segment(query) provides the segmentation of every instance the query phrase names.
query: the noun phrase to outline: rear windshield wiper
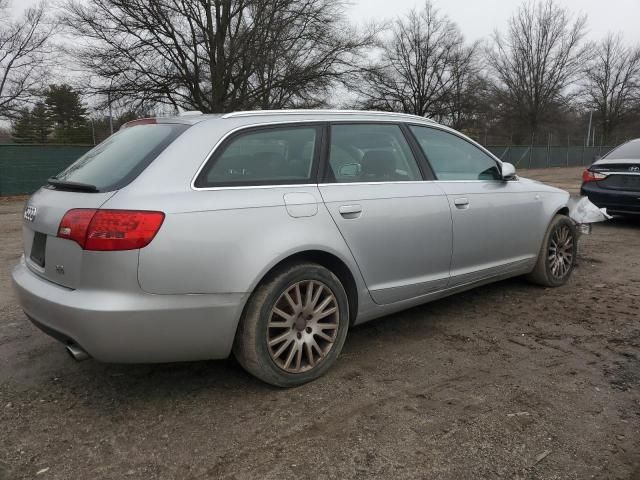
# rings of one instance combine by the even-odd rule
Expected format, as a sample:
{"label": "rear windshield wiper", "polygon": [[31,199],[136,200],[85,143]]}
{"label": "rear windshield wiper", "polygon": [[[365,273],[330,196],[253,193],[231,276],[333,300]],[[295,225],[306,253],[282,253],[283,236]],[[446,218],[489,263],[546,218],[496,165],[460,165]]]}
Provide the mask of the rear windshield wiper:
{"label": "rear windshield wiper", "polygon": [[62,190],[78,191],[89,192],[99,192],[98,188],[94,185],[90,184],[63,180],[52,177],[47,180],[48,184]]}

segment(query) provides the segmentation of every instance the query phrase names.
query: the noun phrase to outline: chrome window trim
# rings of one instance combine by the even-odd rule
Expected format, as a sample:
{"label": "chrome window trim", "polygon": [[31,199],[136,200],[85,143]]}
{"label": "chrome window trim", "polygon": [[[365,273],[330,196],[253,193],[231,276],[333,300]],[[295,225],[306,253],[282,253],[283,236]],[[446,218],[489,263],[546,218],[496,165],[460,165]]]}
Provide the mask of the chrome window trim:
{"label": "chrome window trim", "polygon": [[436,182],[433,180],[410,180],[408,181],[394,181],[372,182],[325,182],[317,184],[318,187],[343,186],[382,185],[393,185],[400,184],[404,185],[411,184],[423,184]]}
{"label": "chrome window trim", "polygon": [[596,173],[603,174],[609,176],[615,175],[636,176],[640,176],[640,172],[625,172],[611,171],[601,170],[597,170],[593,172]]}
{"label": "chrome window trim", "polygon": [[435,128],[454,135],[480,149],[480,150],[498,163],[500,168],[504,162],[494,154],[483,146],[474,140],[467,136],[451,128],[434,122],[433,124],[414,124],[407,122],[407,126],[411,127],[412,125],[424,128]]}
{"label": "chrome window trim", "polygon": [[277,189],[290,188],[294,187],[301,188],[317,187],[319,185],[314,183],[315,184],[291,184],[269,185],[252,185],[232,186],[210,187],[194,188],[194,190],[199,191],[207,191],[230,190],[236,190],[259,189]]}
{"label": "chrome window trim", "polygon": [[[219,147],[231,136],[243,130],[262,127],[306,124],[331,123],[331,120],[307,119],[305,120],[291,120],[272,122],[260,122],[243,125],[235,128],[227,132],[214,146],[207,154],[197,170],[190,183],[191,190],[196,191],[211,191],[226,190],[249,189],[261,189],[322,186],[341,185],[370,185],[393,184],[424,183],[430,183],[434,182],[438,183],[449,182],[461,183],[474,182],[505,182],[505,180],[496,179],[494,180],[440,180],[436,179],[432,180],[410,181],[384,182],[377,182],[327,183],[327,182],[308,184],[253,185],[211,187],[196,187],[195,182],[203,169]],[[495,160],[501,165],[502,161],[483,147],[467,137],[448,127],[435,123],[417,125],[427,128],[436,128],[453,134],[475,145]],[[391,118],[387,120],[383,119],[376,119],[375,123],[385,123],[398,124],[398,119]],[[400,122],[409,126],[416,123],[406,122]],[[358,123],[366,123],[368,120],[358,120]],[[405,114],[395,114],[398,116],[405,116]],[[391,114],[385,113],[385,117]]]}
{"label": "chrome window trim", "polygon": [[[218,148],[231,136],[243,130],[259,127],[267,127],[276,125],[290,125],[295,126],[302,123],[311,123],[318,124],[323,122],[315,118],[314,120],[294,120],[274,122],[262,122],[244,125],[235,128],[227,132],[214,146],[209,152],[193,177],[190,184],[191,189],[195,191],[248,188],[262,188],[285,187],[291,185],[267,185],[235,186],[213,187],[196,187],[195,183],[201,172],[215,153]],[[296,186],[302,186],[306,184],[292,184]],[[317,184],[309,184],[314,186]]]}
{"label": "chrome window trim", "polygon": [[514,178],[509,180],[501,179],[484,179],[470,180],[472,179],[464,180],[434,180],[435,182],[440,183],[472,183],[485,182],[502,183],[506,183],[519,180],[519,178]]}
{"label": "chrome window trim", "polygon": [[210,191],[223,190],[236,190],[259,189],[273,189],[296,188],[330,187],[335,186],[354,186],[377,185],[401,185],[414,184],[451,183],[473,183],[484,182],[505,183],[505,181],[499,180],[421,180],[419,181],[395,181],[373,182],[365,182],[319,183],[297,184],[263,185],[211,187],[196,188],[193,190],[206,190]]}
{"label": "chrome window trim", "polygon": [[337,182],[329,183],[325,182],[317,184],[318,187],[333,186],[367,185],[371,185],[408,184],[442,183],[471,183],[486,182],[505,183],[508,181],[499,179],[483,180],[442,180],[432,179],[434,180],[406,181],[395,181],[373,182]]}

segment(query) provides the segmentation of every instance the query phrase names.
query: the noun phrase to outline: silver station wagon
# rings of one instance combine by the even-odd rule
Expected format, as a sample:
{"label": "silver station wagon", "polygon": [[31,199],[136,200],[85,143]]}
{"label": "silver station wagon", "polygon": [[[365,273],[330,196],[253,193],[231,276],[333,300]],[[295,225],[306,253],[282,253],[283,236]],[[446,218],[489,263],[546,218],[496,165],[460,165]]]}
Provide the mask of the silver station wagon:
{"label": "silver station wagon", "polygon": [[337,111],[261,111],[214,115],[191,114],[170,118],[145,119],[131,122],[52,179],[28,200],[23,214],[24,254],[12,275],[23,310],[36,326],[64,343],[76,359],[92,357],[103,362],[145,363],[227,358],[232,352],[247,371],[276,386],[295,386],[319,377],[336,361],[351,326],[486,283],[523,274],[542,286],[561,286],[572,273],[577,251],[576,227],[568,215],[568,192],[516,176],[514,169],[462,134],[423,118],[393,113]]}

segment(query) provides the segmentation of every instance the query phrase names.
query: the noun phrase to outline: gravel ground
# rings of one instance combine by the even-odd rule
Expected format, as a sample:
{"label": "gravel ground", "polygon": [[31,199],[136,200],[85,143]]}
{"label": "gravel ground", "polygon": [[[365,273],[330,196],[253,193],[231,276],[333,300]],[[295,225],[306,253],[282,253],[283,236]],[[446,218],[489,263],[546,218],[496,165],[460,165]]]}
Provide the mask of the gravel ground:
{"label": "gravel ground", "polygon": [[[0,209],[0,479],[270,479],[423,478],[640,479],[640,221],[616,220],[594,226],[593,235],[582,238],[578,267],[568,285],[557,289],[537,288],[519,279],[500,282],[376,321],[351,330],[338,364],[322,379],[291,391],[271,388],[246,375],[234,360],[146,366],[104,365],[91,360],[79,364],[70,359],[60,345],[31,326],[22,313],[11,289],[9,272],[20,256],[20,214],[23,200],[1,200]],[[575,189],[579,184],[580,168],[523,173]]]}

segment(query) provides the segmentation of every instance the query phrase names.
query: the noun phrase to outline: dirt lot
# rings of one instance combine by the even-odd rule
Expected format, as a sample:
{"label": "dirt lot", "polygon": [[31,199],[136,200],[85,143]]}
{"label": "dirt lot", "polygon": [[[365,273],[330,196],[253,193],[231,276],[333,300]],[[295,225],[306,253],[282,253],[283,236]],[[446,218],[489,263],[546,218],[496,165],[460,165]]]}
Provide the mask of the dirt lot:
{"label": "dirt lot", "polygon": [[[640,228],[640,221],[615,220],[595,226],[593,236],[583,237],[577,270],[569,284],[559,289],[536,288],[519,279],[497,283],[352,329],[339,362],[323,379],[288,392],[271,388],[246,375],[233,360],[149,366],[104,365],[91,360],[76,364],[57,343],[31,326],[22,314],[11,289],[9,271],[20,255],[20,202],[0,200],[0,479],[156,479],[405,478],[446,479],[489,478],[582,479],[591,478],[640,479]],[[523,173],[576,188],[581,169],[558,170]]]}

